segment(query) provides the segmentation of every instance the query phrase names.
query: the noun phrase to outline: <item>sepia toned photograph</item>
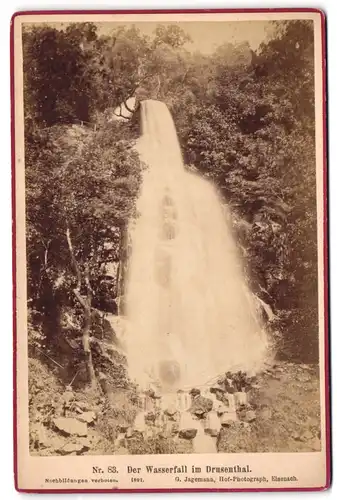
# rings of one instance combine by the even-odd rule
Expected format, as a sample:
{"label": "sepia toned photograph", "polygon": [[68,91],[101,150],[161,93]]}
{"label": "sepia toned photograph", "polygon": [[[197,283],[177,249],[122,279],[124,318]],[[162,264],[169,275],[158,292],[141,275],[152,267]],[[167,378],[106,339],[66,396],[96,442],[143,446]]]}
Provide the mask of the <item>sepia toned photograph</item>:
{"label": "sepia toned photograph", "polygon": [[[266,454],[304,454],[325,455],[325,351],[323,289],[323,125],[316,108],[322,108],[322,61],[317,67],[320,14],[309,15],[232,17],[182,16],[112,16],[55,16],[23,16],[15,41],[21,47],[15,68],[21,93],[16,132],[21,147],[16,165],[17,247],[17,297],[23,328],[17,330],[18,367],[22,373],[18,395],[26,416],[28,433],[24,453],[34,457],[114,456],[113,467],[121,457],[169,455],[179,464],[188,455],[223,456],[239,472],[252,473],[253,465],[241,471],[234,457],[244,454]],[[287,481],[294,487],[296,473],[278,479],[275,472],[273,482]]]}

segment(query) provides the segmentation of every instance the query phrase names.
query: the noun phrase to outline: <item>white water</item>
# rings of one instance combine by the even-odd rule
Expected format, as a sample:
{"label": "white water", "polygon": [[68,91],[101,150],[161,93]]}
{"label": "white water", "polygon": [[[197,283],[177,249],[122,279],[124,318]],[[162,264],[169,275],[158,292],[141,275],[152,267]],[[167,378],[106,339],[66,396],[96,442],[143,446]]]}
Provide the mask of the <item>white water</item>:
{"label": "white water", "polygon": [[174,124],[170,112],[163,102],[149,100],[141,102],[141,136],[138,147],[141,158],[148,166],[143,175],[142,187],[137,206],[139,216],[130,232],[132,250],[126,287],[126,310],[130,325],[126,340],[130,376],[144,389],[153,381],[159,381],[164,391],[203,385],[212,378],[229,370],[240,369],[253,371],[261,365],[265,356],[267,341],[246,287],[235,243],[228,224],[228,217],[213,186],[198,176],[187,172],[184,167]]}

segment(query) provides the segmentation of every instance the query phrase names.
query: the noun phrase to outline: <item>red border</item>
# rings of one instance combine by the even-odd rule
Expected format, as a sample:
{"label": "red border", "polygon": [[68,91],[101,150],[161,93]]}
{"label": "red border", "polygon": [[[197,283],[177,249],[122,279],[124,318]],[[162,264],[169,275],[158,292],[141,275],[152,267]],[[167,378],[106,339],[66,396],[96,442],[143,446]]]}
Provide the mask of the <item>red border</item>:
{"label": "red border", "polygon": [[[235,492],[314,491],[322,491],[328,489],[331,485],[331,427],[330,404],[330,360],[329,337],[329,259],[328,236],[328,176],[327,153],[327,93],[326,54],[326,16],[322,10],[313,8],[282,8],[258,9],[250,8],[248,9],[199,9],[169,10],[156,9],[150,10],[80,10],[18,11],[12,15],[10,30],[11,107],[11,139],[12,185],[12,238],[13,294],[13,381],[14,385],[13,396],[14,472],[15,488],[18,492],[35,493],[150,493],[175,492],[183,493],[196,492]],[[16,204],[15,181],[15,112],[14,91],[15,87],[14,76],[14,21],[16,17],[25,15],[80,14],[162,14],[215,13],[317,13],[321,16],[323,80],[323,170],[323,207],[324,211],[323,224],[324,258],[324,302],[325,320],[324,324],[325,332],[325,389],[326,411],[326,484],[320,487],[302,488],[266,488],[232,489],[216,488],[176,489],[172,490],[164,489],[143,489],[139,490],[129,489],[108,490],[104,489],[70,489],[66,490],[44,489],[22,489],[18,487],[17,432],[17,391],[16,374],[17,358],[16,354],[17,336],[16,311]]]}

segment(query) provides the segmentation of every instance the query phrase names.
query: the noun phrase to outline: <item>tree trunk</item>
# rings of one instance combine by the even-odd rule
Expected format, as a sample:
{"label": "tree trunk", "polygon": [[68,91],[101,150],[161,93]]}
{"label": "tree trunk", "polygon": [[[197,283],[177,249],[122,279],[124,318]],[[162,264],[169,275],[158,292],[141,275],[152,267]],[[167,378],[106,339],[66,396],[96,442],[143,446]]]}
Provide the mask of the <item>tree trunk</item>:
{"label": "tree trunk", "polygon": [[125,312],[124,307],[125,283],[126,277],[128,258],[128,253],[127,249],[128,241],[128,234],[127,227],[121,229],[120,238],[119,252],[120,256],[118,267],[117,276],[117,298],[118,314],[122,316]]}
{"label": "tree trunk", "polygon": [[90,343],[91,321],[91,306],[87,303],[84,308],[84,321],[82,337],[82,343],[84,352],[87,371],[90,384],[93,388],[96,388],[97,384],[93,363],[91,347]]}
{"label": "tree trunk", "polygon": [[82,277],[81,271],[74,254],[69,228],[67,228],[66,235],[71,258],[72,265],[77,278],[77,286],[73,289],[73,293],[83,309],[84,315],[84,320],[82,336],[82,342],[89,381],[92,388],[97,388],[97,382],[93,364],[91,347],[90,343],[91,323],[91,313],[92,291],[89,278],[89,271],[88,266],[85,267],[84,280],[86,287],[87,293],[86,297],[81,295]]}

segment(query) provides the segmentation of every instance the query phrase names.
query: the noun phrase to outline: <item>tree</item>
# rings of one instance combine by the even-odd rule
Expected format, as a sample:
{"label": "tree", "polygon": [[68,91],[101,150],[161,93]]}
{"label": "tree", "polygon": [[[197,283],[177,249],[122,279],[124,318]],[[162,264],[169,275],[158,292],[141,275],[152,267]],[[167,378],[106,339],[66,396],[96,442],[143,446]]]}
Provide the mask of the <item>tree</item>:
{"label": "tree", "polygon": [[83,43],[88,43],[95,39],[95,27],[89,23],[84,23],[80,29],[80,25],[73,26],[64,31],[48,27],[35,27],[30,30],[25,30],[23,34],[25,102],[25,111],[26,121],[31,121],[35,124],[47,127],[59,123],[72,123],[77,120],[89,121],[90,117],[93,76],[90,61],[90,51],[84,50]]}
{"label": "tree", "polygon": [[[133,151],[128,124],[114,122],[103,131],[95,133],[79,133],[79,137],[70,137],[64,129],[51,129],[45,141],[43,154],[35,154],[34,163],[28,163],[27,176],[29,188],[27,192],[27,207],[28,247],[30,267],[29,294],[39,306],[39,301],[46,299],[46,290],[49,289],[49,312],[55,309],[54,322],[61,305],[77,303],[81,308],[83,318],[82,341],[90,380],[93,385],[95,381],[90,345],[92,300],[97,291],[100,276],[104,276],[106,266],[119,258],[119,242],[122,230],[133,213],[135,200],[140,182],[140,165],[137,154]],[[55,322],[49,333],[49,343],[59,344],[58,333]],[[43,288],[39,284],[42,280],[46,283]],[[46,163],[48,155],[51,162]]]}

